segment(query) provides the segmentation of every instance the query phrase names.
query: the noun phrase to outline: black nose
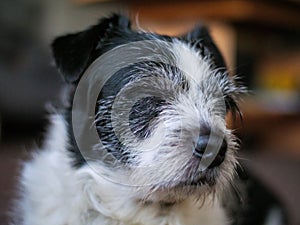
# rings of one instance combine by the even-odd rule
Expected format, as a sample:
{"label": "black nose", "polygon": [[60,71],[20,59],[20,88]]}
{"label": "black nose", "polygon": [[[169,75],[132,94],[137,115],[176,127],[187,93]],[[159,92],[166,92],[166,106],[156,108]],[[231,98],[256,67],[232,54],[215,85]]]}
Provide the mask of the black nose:
{"label": "black nose", "polygon": [[[220,136],[211,132],[211,129],[207,127],[203,127],[200,131],[200,135],[196,144],[195,149],[193,153],[195,157],[201,158],[206,157],[204,158],[213,160],[207,168],[211,168],[219,166],[224,161],[227,149],[227,143],[225,139],[222,140],[221,146],[218,145],[221,145],[217,143],[221,142],[217,139],[221,137]],[[212,145],[208,147],[210,137],[212,143],[209,144]],[[213,145],[216,144],[216,146]]]}

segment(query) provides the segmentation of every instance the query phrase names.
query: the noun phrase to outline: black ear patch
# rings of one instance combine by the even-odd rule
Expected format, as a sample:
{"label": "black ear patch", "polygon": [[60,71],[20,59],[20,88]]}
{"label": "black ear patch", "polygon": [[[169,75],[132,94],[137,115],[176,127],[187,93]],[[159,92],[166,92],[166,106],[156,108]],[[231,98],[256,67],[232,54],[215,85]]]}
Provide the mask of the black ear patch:
{"label": "black ear patch", "polygon": [[208,57],[213,63],[215,68],[223,69],[225,70],[226,69],[226,65],[224,60],[219,50],[218,49],[209,33],[208,29],[206,27],[199,25],[197,25],[193,30],[183,36],[182,39],[187,42],[193,45],[199,49],[202,56],[204,57]]}
{"label": "black ear patch", "polygon": [[52,50],[55,62],[58,68],[67,82],[74,83],[78,81],[80,77],[87,67],[92,61],[93,57],[93,53],[101,40],[111,35],[111,33],[117,32],[121,30],[130,29],[131,24],[128,18],[120,15],[115,14],[110,17],[106,18],[100,20],[98,24],[91,27],[85,30],[80,32],[59,37],[53,41],[52,46]]}

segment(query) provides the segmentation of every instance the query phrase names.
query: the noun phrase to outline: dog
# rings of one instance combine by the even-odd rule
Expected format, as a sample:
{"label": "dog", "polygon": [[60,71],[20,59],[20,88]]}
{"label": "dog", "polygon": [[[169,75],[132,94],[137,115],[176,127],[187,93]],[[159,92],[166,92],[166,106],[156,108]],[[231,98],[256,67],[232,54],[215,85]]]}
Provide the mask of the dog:
{"label": "dog", "polygon": [[50,117],[50,125],[43,147],[33,155],[33,159],[25,163],[21,178],[22,196],[19,202],[21,213],[21,224],[26,225],[179,225],[221,225],[230,223],[230,219],[223,206],[222,200],[233,179],[237,162],[235,154],[239,147],[238,140],[226,124],[227,114],[240,114],[238,102],[245,89],[237,82],[235,77],[229,76],[223,59],[206,28],[200,25],[188,33],[177,37],[173,37],[133,30],[129,19],[122,15],[114,14],[100,20],[97,24],[80,32],[59,37],[51,44],[55,62],[66,83],[66,92],[63,107],[57,107]]}

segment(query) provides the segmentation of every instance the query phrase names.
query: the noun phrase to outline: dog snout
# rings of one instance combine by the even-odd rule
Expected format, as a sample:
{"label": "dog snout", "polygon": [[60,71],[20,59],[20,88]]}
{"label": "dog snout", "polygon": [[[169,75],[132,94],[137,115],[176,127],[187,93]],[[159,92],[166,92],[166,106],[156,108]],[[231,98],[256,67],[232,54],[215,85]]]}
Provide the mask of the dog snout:
{"label": "dog snout", "polygon": [[[226,153],[227,149],[227,143],[225,139],[218,134],[212,132],[210,127],[206,126],[202,126],[200,130],[200,134],[194,150],[193,155],[200,159],[204,158],[208,160],[210,159],[213,160],[209,166],[208,168],[212,168],[221,165],[225,158]],[[222,140],[219,139],[222,138]]]}

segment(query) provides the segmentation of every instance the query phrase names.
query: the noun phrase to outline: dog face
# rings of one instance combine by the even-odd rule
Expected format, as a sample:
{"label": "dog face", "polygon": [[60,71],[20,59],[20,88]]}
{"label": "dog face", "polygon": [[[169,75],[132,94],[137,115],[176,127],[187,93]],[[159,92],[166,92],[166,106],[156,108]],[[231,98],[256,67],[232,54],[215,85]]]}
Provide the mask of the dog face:
{"label": "dog face", "polygon": [[[138,198],[151,201],[177,202],[191,195],[200,198],[223,187],[231,180],[236,162],[234,155],[238,147],[235,137],[226,126],[226,116],[228,112],[239,113],[236,101],[244,89],[236,85],[234,79],[228,75],[222,57],[205,28],[199,26],[189,33],[180,37],[170,37],[145,32],[133,31],[127,18],[117,15],[108,18],[103,19],[96,25],[82,32],[61,37],[55,40],[52,45],[55,61],[67,83],[75,87],[72,97],[73,105],[68,113],[72,115],[70,121],[72,129],[71,134],[75,141],[72,151],[79,158],[83,156],[85,163],[79,163],[81,167],[87,164],[97,172],[114,182],[135,188]],[[89,141],[92,136],[98,140]],[[93,127],[95,132],[90,132]]]}

